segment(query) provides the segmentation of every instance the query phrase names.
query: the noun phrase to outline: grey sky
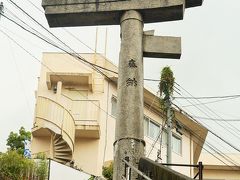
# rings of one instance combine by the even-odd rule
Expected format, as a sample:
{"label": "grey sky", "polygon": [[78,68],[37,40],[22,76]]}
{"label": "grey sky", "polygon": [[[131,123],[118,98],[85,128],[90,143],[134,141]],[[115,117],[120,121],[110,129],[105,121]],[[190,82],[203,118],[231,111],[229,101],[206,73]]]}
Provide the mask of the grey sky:
{"label": "grey sky", "polygon": [[[203,6],[186,10],[184,20],[180,21],[162,23],[146,24],[144,30],[149,30],[154,29],[156,35],[176,36],[182,36],[182,56],[180,60],[157,59],[144,59],[145,70],[144,74],[145,78],[159,79],[161,69],[163,66],[170,65],[174,72],[177,82],[194,96],[217,96],[225,95],[240,94],[240,84],[238,80],[240,73],[239,69],[240,65],[239,58],[240,27],[238,20],[240,17],[240,0],[205,0]],[[37,78],[40,72],[40,63],[27,54],[10,40],[0,32],[0,80],[1,84],[0,91],[0,152],[6,149],[6,139],[10,131],[16,131],[22,126],[26,127],[29,131],[32,126],[35,99],[33,94],[37,87]],[[39,40],[7,20],[1,16],[0,25],[0,29],[6,32],[25,48],[38,58],[41,59],[41,53],[45,51],[56,51],[56,49]],[[230,100],[214,103],[207,105],[215,112],[211,112],[206,113],[206,107],[200,107],[205,113],[200,112],[198,109],[192,107],[184,108],[191,114],[207,117],[220,118],[240,118],[240,114],[238,109],[240,106],[240,99],[235,98]],[[232,126],[226,123],[219,122],[224,127],[234,133],[234,136],[214,122],[202,120],[204,124],[236,146],[240,149],[239,142],[240,132],[238,127],[240,123],[230,122]],[[118,65],[118,59],[120,43],[119,32],[119,26],[108,26],[108,36],[107,57]],[[95,27],[76,27],[67,29],[93,49],[95,44]],[[92,52],[70,36],[61,28],[51,29],[51,31],[72,47],[77,53]],[[47,27],[47,23],[45,17],[40,11],[31,5],[28,0],[16,0],[15,2],[18,4],[41,23]],[[3,1],[6,8],[6,13],[9,10],[26,22],[30,22],[30,19],[26,17],[7,1]],[[105,27],[99,27],[98,52],[104,52]],[[157,90],[157,83],[145,82],[155,93]],[[42,9],[40,0],[35,0],[33,3],[38,7]],[[180,105],[186,105],[190,102],[180,101],[174,101]],[[210,142],[214,142],[219,148],[220,146],[215,139],[209,139]],[[190,96],[182,90],[181,91],[182,96]],[[234,152],[229,147],[225,152]],[[32,23],[32,27],[39,27]]]}

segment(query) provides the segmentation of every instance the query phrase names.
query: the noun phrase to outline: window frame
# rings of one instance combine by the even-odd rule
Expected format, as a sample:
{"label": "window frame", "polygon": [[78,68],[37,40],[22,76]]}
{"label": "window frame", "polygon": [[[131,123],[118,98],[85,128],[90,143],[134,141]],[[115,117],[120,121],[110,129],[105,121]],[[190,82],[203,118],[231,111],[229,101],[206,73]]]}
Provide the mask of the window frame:
{"label": "window frame", "polygon": [[[148,125],[147,130],[147,132],[145,132],[145,125],[144,128],[144,136],[145,136],[150,139],[154,141],[157,140],[155,139],[149,135],[150,131],[150,123],[152,123],[156,125],[160,128],[159,131],[162,127],[162,125],[158,123],[149,117],[145,115],[144,116],[144,121],[147,121],[148,122],[147,127]],[[173,140],[172,143],[172,148],[171,146],[172,152],[173,152],[177,154],[182,156],[182,137],[181,137],[174,132],[172,132],[172,139],[175,138],[179,140],[180,140],[180,148],[179,146],[180,152],[177,152],[173,150]],[[167,143],[167,139],[166,138],[166,143],[164,143],[164,139],[162,137],[162,146],[166,147]],[[164,127],[163,132],[167,133],[166,127],[165,129]]]}
{"label": "window frame", "polygon": [[[148,122],[148,126],[147,129],[148,127],[147,131],[148,131],[146,134],[144,130],[144,136],[149,137],[147,138],[151,138],[150,139],[155,141],[156,139],[150,136],[150,123],[151,123],[159,127],[159,131],[161,129],[161,125],[149,117],[145,115],[144,116],[144,122],[146,120]],[[145,131],[145,126],[144,129]]]}
{"label": "window frame", "polygon": [[173,131],[172,135],[172,139],[174,138],[180,140],[180,152],[178,152],[174,151],[173,147],[173,139],[172,141],[172,152],[173,152],[179,155],[182,155],[182,137],[181,137],[175,133]]}

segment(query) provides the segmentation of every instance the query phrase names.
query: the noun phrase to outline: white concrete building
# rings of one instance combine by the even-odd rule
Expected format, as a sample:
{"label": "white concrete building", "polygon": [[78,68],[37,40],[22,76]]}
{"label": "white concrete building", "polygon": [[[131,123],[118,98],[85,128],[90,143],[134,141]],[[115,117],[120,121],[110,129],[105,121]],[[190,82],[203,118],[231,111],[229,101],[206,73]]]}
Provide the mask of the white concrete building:
{"label": "white concrete building", "polygon": [[[106,78],[87,65],[66,54],[60,53],[43,53],[43,64],[36,93],[36,105],[34,123],[32,130],[32,153],[36,154],[40,152],[44,152],[51,158],[62,163],[68,163],[74,160],[74,165],[86,172],[95,175],[100,176],[102,172],[102,167],[105,163],[113,160],[114,151],[113,146],[115,134],[115,123],[117,95],[117,75],[106,71],[103,72],[111,79]],[[203,127],[196,123],[180,111],[175,110],[174,126],[173,131],[173,163],[193,164],[197,163],[208,131]],[[145,154],[148,155],[165,121],[165,116],[159,105],[159,99],[149,89],[144,89],[144,129],[146,145]],[[80,54],[88,61],[102,67],[117,71],[117,67],[109,61],[97,54]],[[166,162],[166,143],[165,132],[163,131],[161,151],[162,162]],[[194,170],[190,168],[180,167],[174,167],[174,169],[188,176],[194,177]],[[159,139],[148,157],[154,160],[157,158],[157,153],[160,146]],[[182,129],[180,134],[175,130],[181,128],[176,125],[176,122],[181,125]],[[192,132],[198,133],[202,140],[195,137]]]}

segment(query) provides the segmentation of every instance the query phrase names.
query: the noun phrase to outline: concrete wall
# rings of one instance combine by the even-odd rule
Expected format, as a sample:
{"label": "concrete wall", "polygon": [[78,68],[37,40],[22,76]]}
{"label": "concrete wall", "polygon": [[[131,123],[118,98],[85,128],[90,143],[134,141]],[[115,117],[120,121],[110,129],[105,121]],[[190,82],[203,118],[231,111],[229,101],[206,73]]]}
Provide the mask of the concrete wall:
{"label": "concrete wall", "polygon": [[240,173],[238,169],[238,171],[234,170],[224,170],[220,169],[212,170],[207,169],[203,171],[203,175],[204,179],[209,180],[240,180]]}
{"label": "concrete wall", "polygon": [[[215,158],[214,156],[218,157],[218,155],[216,154],[212,155],[207,153],[202,153],[199,159],[203,162],[204,168],[203,175],[204,179],[219,180],[240,180],[240,172],[239,167],[233,166],[234,165],[228,162],[224,162],[226,161],[224,159],[223,162]],[[229,158],[233,160],[232,161],[236,162],[239,161],[240,157],[240,155],[238,154],[231,154],[229,153],[224,155]]]}

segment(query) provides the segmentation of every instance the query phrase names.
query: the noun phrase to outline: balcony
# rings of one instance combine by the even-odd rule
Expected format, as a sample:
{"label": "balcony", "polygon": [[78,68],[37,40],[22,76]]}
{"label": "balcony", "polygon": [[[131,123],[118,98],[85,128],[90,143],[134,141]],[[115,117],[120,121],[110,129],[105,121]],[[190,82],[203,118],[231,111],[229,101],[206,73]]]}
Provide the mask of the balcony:
{"label": "balcony", "polygon": [[56,85],[58,81],[61,81],[64,86],[85,86],[90,90],[92,90],[92,74],[90,73],[56,73],[48,72],[46,76],[47,80],[47,86],[49,90],[51,89],[53,85]]}
{"label": "balcony", "polygon": [[71,101],[73,102],[72,107],[72,114],[74,118],[75,122],[75,129],[76,127],[75,135],[76,137],[85,138],[98,138],[100,137],[100,133],[99,118],[99,114],[100,104],[98,100],[74,100],[76,101]]}

